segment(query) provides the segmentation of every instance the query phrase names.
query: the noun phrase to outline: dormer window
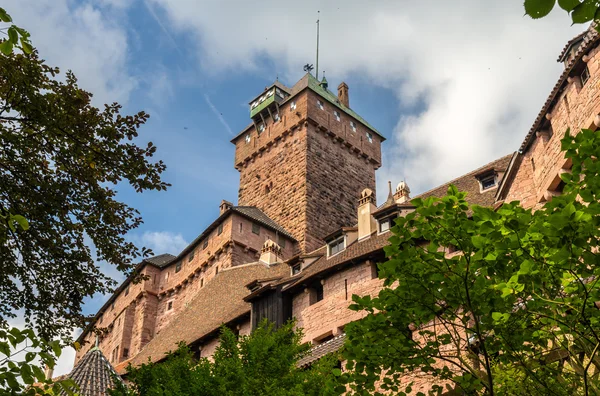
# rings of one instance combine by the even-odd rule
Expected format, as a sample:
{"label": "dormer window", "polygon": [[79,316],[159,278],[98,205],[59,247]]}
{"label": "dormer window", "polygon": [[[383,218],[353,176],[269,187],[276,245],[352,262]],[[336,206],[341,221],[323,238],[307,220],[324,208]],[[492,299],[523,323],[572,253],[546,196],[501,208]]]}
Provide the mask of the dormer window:
{"label": "dormer window", "polygon": [[354,121],[350,121],[350,126],[353,132],[356,132],[357,127],[355,122]]}
{"label": "dormer window", "polygon": [[333,113],[336,120],[337,121],[339,122],[341,119],[340,113],[336,110],[335,109],[334,113]]}
{"label": "dormer window", "polygon": [[494,187],[496,187],[497,183],[497,175],[495,172],[491,172],[482,175],[478,177],[481,191],[485,191]]}
{"label": "dormer window", "polygon": [[295,110],[296,108],[296,103],[295,101],[291,101],[290,104],[290,110]]}
{"label": "dormer window", "polygon": [[366,132],[366,136],[368,141],[370,142],[368,143],[373,143],[373,137],[372,133],[368,132]]}
{"label": "dormer window", "polygon": [[321,100],[317,100],[317,105],[320,110],[324,110],[324,106],[322,101]]}
{"label": "dormer window", "polygon": [[589,68],[588,70],[587,64],[581,73],[580,76],[582,86],[584,86],[589,79],[590,77]]}
{"label": "dormer window", "polygon": [[291,274],[292,276],[300,273],[301,271],[301,263],[297,263],[291,267]]}
{"label": "dormer window", "polygon": [[342,236],[328,243],[328,256],[332,256],[339,253],[345,249],[345,237],[343,234]]}
{"label": "dormer window", "polygon": [[245,140],[246,144],[249,144],[251,142],[251,138],[250,134],[248,134],[245,136]]}
{"label": "dormer window", "polygon": [[379,223],[379,232],[382,233],[388,231],[390,231],[389,230],[391,226],[391,219],[388,218],[388,219],[381,220]]}

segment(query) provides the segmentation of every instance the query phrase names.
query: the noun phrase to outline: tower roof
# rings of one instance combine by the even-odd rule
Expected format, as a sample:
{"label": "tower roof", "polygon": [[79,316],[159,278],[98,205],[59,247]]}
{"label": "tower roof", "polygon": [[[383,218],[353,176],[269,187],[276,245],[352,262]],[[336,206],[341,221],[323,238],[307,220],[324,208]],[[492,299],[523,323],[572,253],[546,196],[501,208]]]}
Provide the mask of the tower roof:
{"label": "tower roof", "polygon": [[121,381],[121,379],[114,370],[111,365],[102,353],[98,347],[91,348],[68,376],[78,385],[80,389],[78,394],[85,396],[103,396],[108,395],[107,389],[114,387],[114,381]]}

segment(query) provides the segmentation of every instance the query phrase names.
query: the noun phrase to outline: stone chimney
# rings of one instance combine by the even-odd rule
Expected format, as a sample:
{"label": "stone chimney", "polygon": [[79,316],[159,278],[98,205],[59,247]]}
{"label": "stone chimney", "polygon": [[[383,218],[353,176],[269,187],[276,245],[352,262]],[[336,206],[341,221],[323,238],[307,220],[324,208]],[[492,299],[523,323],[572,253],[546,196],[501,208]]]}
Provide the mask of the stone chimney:
{"label": "stone chimney", "polygon": [[396,191],[394,195],[395,202],[400,204],[401,203],[405,203],[410,201],[410,190],[407,184],[403,181],[401,181],[397,186]]}
{"label": "stone chimney", "polygon": [[220,215],[221,215],[225,212],[233,207],[233,205],[231,202],[224,200],[222,200],[219,209],[220,207]]}
{"label": "stone chimney", "polygon": [[340,103],[349,108],[349,95],[348,91],[349,91],[348,85],[344,82],[342,82],[338,87],[338,99]]}
{"label": "stone chimney", "polygon": [[274,264],[278,262],[278,257],[281,256],[281,249],[279,245],[270,239],[265,241],[265,242],[261,250],[261,254],[259,260],[260,261],[266,264]]}
{"label": "stone chimney", "polygon": [[377,223],[372,214],[377,208],[375,204],[375,197],[373,191],[367,188],[361,192],[361,196],[359,200],[358,213],[358,238],[359,240],[367,237],[377,230]]}

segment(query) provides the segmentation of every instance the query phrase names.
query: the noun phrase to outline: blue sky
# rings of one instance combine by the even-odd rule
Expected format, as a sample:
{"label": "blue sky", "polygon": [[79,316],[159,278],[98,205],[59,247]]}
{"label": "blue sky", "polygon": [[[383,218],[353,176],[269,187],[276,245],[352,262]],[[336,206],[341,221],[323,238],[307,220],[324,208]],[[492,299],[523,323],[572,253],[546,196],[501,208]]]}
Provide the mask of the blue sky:
{"label": "blue sky", "polygon": [[[158,146],[157,157],[169,166],[163,178],[173,186],[165,192],[136,194],[126,188],[119,188],[119,198],[139,209],[146,223],[130,235],[131,239],[154,249],[157,254],[165,252],[176,254],[217,216],[220,199],[237,201],[238,173],[233,167],[233,146],[229,140],[249,123],[248,101],[277,78],[290,87],[303,75],[302,65],[315,62],[315,25],[317,10],[321,11],[321,67],[334,89],[343,79],[350,87],[350,105],[389,139],[383,144],[383,166],[378,172],[379,199],[383,198],[388,179],[395,183],[406,177],[413,193],[422,192],[517,149],[562,69],[555,59],[566,41],[584,28],[580,26],[571,27],[566,14],[556,10],[545,21],[533,21],[523,16],[522,0],[493,2],[470,0],[448,2],[399,0],[372,2],[353,0],[310,1],[289,3],[273,1],[119,0],[7,0],[4,5],[17,24],[31,31],[32,41],[49,64],[75,71],[82,87],[94,93],[95,105],[116,101],[124,105],[124,114],[144,110],[152,116],[140,132],[140,142],[152,141]],[[94,313],[107,297],[99,295],[86,303],[85,312]],[[110,268],[103,267],[108,274],[123,279]],[[62,368],[68,370],[68,358]]]}

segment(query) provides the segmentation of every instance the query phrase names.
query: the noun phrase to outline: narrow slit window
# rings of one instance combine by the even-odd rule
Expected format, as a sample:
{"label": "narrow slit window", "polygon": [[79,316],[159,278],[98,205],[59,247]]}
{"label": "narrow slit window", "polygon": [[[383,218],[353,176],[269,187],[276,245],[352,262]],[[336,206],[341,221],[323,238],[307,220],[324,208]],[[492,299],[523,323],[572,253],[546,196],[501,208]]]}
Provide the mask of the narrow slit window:
{"label": "narrow slit window", "polygon": [[341,121],[341,117],[339,112],[336,109],[334,112],[334,116],[337,122],[338,120],[338,122]]}
{"label": "narrow slit window", "polygon": [[352,132],[356,132],[357,128],[356,123],[354,121],[350,121],[350,125]]}
{"label": "narrow slit window", "polygon": [[321,100],[317,100],[317,105],[320,110],[324,110],[324,106],[322,101]]}
{"label": "narrow slit window", "polygon": [[373,143],[373,137],[372,133],[368,132],[366,132],[366,136],[368,141],[370,142],[368,143]]}

